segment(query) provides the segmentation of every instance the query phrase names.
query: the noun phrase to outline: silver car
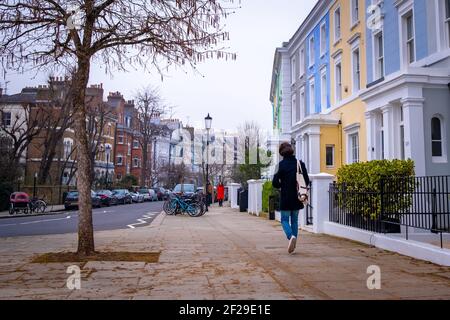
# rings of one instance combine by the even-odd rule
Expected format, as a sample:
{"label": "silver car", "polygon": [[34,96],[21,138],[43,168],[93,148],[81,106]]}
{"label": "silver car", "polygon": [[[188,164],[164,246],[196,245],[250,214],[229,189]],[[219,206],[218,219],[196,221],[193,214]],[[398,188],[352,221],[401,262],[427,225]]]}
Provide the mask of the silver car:
{"label": "silver car", "polygon": [[131,194],[133,202],[137,203],[141,203],[144,202],[144,195],[139,193],[134,193],[132,192]]}

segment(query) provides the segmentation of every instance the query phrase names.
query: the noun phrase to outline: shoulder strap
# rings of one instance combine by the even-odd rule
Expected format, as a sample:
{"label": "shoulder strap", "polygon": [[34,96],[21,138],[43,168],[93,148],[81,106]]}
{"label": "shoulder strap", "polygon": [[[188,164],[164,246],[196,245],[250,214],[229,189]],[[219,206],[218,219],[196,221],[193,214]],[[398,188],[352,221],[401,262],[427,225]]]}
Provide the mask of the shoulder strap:
{"label": "shoulder strap", "polygon": [[298,170],[297,171],[299,174],[303,174],[302,169],[301,160],[298,160],[297,163]]}

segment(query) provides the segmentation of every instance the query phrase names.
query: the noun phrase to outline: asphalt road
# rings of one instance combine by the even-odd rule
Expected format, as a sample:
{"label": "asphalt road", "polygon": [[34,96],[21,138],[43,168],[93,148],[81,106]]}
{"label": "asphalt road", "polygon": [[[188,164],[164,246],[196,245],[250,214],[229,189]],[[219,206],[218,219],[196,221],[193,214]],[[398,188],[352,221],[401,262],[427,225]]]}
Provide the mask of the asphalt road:
{"label": "asphalt road", "polygon": [[[78,229],[78,211],[66,211],[66,212],[56,215],[0,219],[0,237],[9,237],[72,233],[76,233]],[[93,210],[93,219],[95,231],[102,231],[132,228],[137,228],[148,225],[160,214],[162,210],[163,202],[147,202],[142,204],[122,205],[102,208]]]}

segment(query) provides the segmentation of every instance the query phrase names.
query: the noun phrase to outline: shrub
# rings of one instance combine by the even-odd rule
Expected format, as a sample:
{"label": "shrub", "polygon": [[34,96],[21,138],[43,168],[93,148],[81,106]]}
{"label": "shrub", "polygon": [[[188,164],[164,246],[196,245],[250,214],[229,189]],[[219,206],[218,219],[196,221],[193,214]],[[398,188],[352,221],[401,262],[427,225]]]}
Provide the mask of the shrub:
{"label": "shrub", "polygon": [[275,197],[279,196],[279,192],[277,189],[273,188],[272,183],[271,181],[267,181],[263,186],[262,201],[262,211],[265,212],[269,212],[269,197],[271,196],[275,196]]}
{"label": "shrub", "polygon": [[[343,167],[338,170],[337,178],[339,194],[338,204],[347,211],[353,210],[352,214],[357,214],[374,219],[380,218],[381,212],[381,181],[385,182],[384,189],[386,192],[383,196],[383,204],[390,214],[400,213],[411,206],[411,193],[415,187],[413,179],[406,179],[415,175],[413,160],[377,160],[371,162],[351,164]],[[394,194],[397,190],[400,184],[403,194],[401,200],[398,194]]]}

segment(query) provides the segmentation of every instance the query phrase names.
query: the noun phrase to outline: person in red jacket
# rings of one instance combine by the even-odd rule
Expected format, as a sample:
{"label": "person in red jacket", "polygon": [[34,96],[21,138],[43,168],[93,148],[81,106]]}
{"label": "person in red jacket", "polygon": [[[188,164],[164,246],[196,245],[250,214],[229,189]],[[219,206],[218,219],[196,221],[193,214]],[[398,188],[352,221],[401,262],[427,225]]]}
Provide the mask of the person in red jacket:
{"label": "person in red jacket", "polygon": [[222,207],[223,207],[223,203],[225,194],[225,190],[224,186],[222,182],[221,181],[217,187],[217,198],[219,202],[219,206]]}

